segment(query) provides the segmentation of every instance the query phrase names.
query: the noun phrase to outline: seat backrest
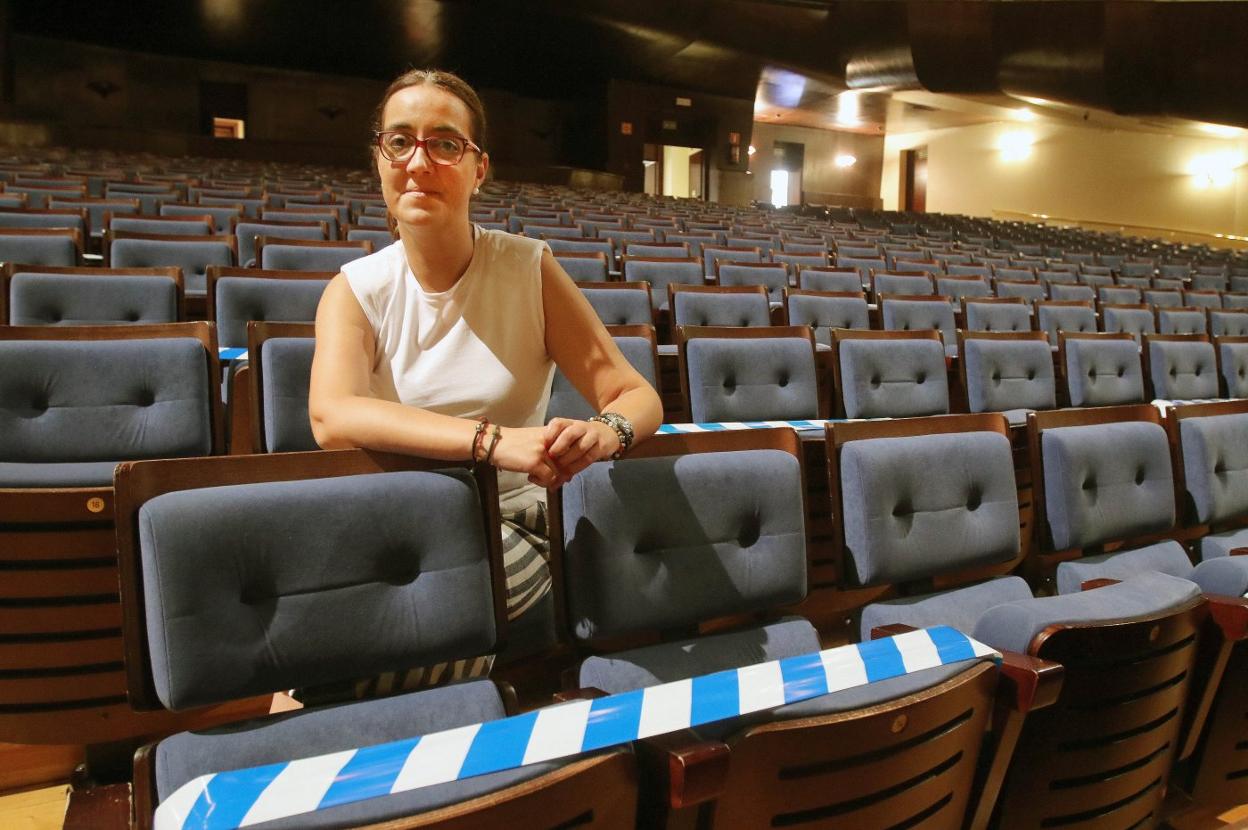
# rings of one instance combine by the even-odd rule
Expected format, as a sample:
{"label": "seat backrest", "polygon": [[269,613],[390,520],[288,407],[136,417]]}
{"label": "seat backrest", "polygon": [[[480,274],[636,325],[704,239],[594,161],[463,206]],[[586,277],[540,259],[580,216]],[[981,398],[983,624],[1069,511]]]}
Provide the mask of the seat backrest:
{"label": "seat backrest", "polygon": [[685,285],[705,285],[705,280],[701,260],[694,258],[635,258],[626,255],[621,265],[624,281],[629,282],[645,281],[651,284],[651,301],[655,309],[667,308],[669,297],[668,286],[674,283]]}
{"label": "seat backrest", "polygon": [[344,264],[372,253],[372,243],[367,241],[324,241],[288,239],[260,236],[256,243],[256,256],[259,267],[268,270],[295,270],[299,271],[338,272]]}
{"label": "seat backrest", "polygon": [[855,270],[847,270],[832,268],[820,268],[802,267],[798,273],[798,287],[805,290],[810,290],[834,292],[860,292],[864,289],[859,273]]}
{"label": "seat backrest", "polygon": [[1173,308],[1182,306],[1182,294],[1179,290],[1150,289],[1142,292],[1144,302],[1155,308]]}
{"label": "seat backrest", "polygon": [[829,426],[829,454],[835,453],[833,477],[837,491],[832,513],[839,519],[838,534],[853,566],[856,585],[905,583],[949,571],[970,569],[1013,560],[1020,554],[1020,519],[1011,445],[1004,420],[996,414],[919,419],[928,429],[894,437],[869,437],[880,430],[878,424],[833,424]]}
{"label": "seat backrest", "polygon": [[1215,348],[1205,335],[1150,335],[1145,338],[1144,351],[1153,398],[1169,400],[1183,400],[1217,398],[1219,391],[1218,374]]}
{"label": "seat backrest", "polygon": [[1236,398],[1248,397],[1248,337],[1220,336],[1215,341],[1218,357],[1219,371],[1227,397]]}
{"label": "seat backrest", "polygon": [[855,291],[841,292],[810,291],[798,289],[791,289],[786,292],[786,305],[787,321],[789,325],[808,326],[813,329],[816,342],[831,346],[831,330],[837,328],[866,330],[870,328],[869,309],[864,294]]}
{"label": "seat backrest", "polygon": [[1120,275],[1117,279],[1117,284],[1136,288],[1142,290],[1147,290],[1152,288],[1152,281],[1149,277],[1143,276],[1124,276]]}
{"label": "seat backrest", "polygon": [[1058,301],[1096,301],[1096,289],[1090,286],[1079,284],[1070,284],[1049,282],[1048,289],[1052,299]]}
{"label": "seat backrest", "polygon": [[1088,406],[1104,406],[1143,402],[1145,398],[1144,377],[1139,349],[1134,339],[1128,334],[1075,334],[1063,332],[1059,337],[1059,364],[1062,368],[1070,405],[1075,407]]}
{"label": "seat backrest", "polygon": [[575,282],[607,282],[609,278],[610,264],[606,256],[601,252],[564,252],[555,254],[555,259],[564,270]]}
{"label": "seat backrest", "polygon": [[681,326],[677,336],[683,397],[690,419],[695,423],[809,419],[820,417],[822,401],[815,360],[813,334],[808,327],[788,326],[744,329],[740,328]]}
{"label": "seat backrest", "polygon": [[256,452],[266,453],[312,451],[320,449],[313,435],[308,409],[311,365],[315,347],[314,328],[311,323],[280,323],[252,322],[247,324],[247,333],[252,401],[252,442]]}
{"label": "seat backrest", "polygon": [[[624,357],[649,385],[658,391],[659,385],[657,360],[656,339],[653,327],[648,325],[630,325],[608,326],[608,331]],[[590,404],[571,383],[560,369],[556,369],[552,382],[550,397],[546,413],[546,422],[556,417],[585,420],[599,412],[598,408]],[[648,314],[649,308],[648,302],[645,307]]]}
{"label": "seat backrest", "polygon": [[1003,332],[1023,332],[1032,330],[1032,311],[1022,298],[1013,298],[1018,301],[1002,301],[1008,298],[998,298],[994,300],[986,298],[982,300],[968,298],[963,301],[963,321],[966,331]]}
{"label": "seat backrest", "polygon": [[[620,460],[594,463],[551,497],[553,556],[562,566],[560,611],[566,611],[567,629],[581,642],[644,631],[680,629],[715,618],[790,605],[803,599],[807,589],[803,484],[798,440],[790,430],[748,430],[725,433],[653,437]],[[739,485],[748,476],[750,487]]]}
{"label": "seat backrest", "polygon": [[946,347],[956,345],[956,324],[954,311],[947,297],[918,298],[881,296],[879,300],[883,329],[895,331],[930,330],[939,331]]}
{"label": "seat backrest", "polygon": [[326,240],[327,226],[323,221],[296,222],[292,221],[282,222],[275,220],[270,222],[252,221],[240,221],[235,227],[235,236],[237,240],[239,264],[245,267],[254,267],[256,258],[256,241],[260,236],[279,237],[289,239]]}
{"label": "seat backrest", "polygon": [[1208,318],[1209,334],[1215,337],[1224,335],[1237,336],[1248,335],[1248,309],[1236,311],[1224,311],[1212,309],[1208,309]]}
{"label": "seat backrest", "polygon": [[160,204],[159,215],[167,217],[180,216],[200,216],[207,215],[212,217],[215,227],[215,234],[227,234],[231,232],[233,223],[242,217],[244,212],[242,205],[237,204],[221,206],[194,204],[167,204]]}
{"label": "seat backrest", "polygon": [[10,327],[0,332],[0,468],[9,464],[30,465],[68,463],[113,462],[117,460],[207,455],[214,451],[220,420],[214,398],[218,376],[215,340],[207,323],[186,323],[159,326],[82,328]]}
{"label": "seat backrest", "polygon": [[1024,282],[997,278],[994,284],[994,289],[998,298],[1013,297],[1021,298],[1033,303],[1045,300],[1047,295],[1047,289],[1044,284],[1036,282]]}
{"label": "seat backrest", "polygon": [[371,227],[356,225],[347,225],[343,227],[345,241],[367,241],[373,244],[373,251],[379,251],[396,242],[396,237],[389,229],[384,220],[379,226]]}
{"label": "seat backrest", "polygon": [[766,289],[761,286],[740,286],[728,287],[706,286],[689,286],[671,282],[668,287],[670,295],[670,303],[673,323],[678,326],[766,326],[770,324],[770,306]]}
{"label": "seat backrest", "polygon": [[1072,271],[1058,270],[1041,270],[1037,272],[1037,277],[1039,281],[1051,284],[1070,285],[1078,284],[1078,274]]}
{"label": "seat backrest", "polygon": [[1033,416],[1040,455],[1044,491],[1043,510],[1053,550],[1083,548],[1164,531],[1174,526],[1176,511],[1171,461],[1167,433],[1156,420],[1128,420],[1073,426],[1046,427],[1042,416]]}
{"label": "seat backrest", "polygon": [[[118,472],[118,530],[124,593],[143,609],[142,618],[127,622],[129,685],[134,702],[177,710],[291,688],[325,684],[492,652],[500,628],[501,558],[497,536],[496,488],[463,470],[414,459],[377,459],[360,452],[327,457],[257,456],[199,460],[197,480],[162,465],[131,466]],[[400,468],[392,472],[375,469],[383,462]],[[420,608],[420,613],[395,613],[395,608]]]}
{"label": "seat backrest", "polygon": [[214,224],[211,216],[192,216],[166,217],[165,218],[124,215],[110,216],[108,220],[108,231],[124,231],[147,234],[180,235],[211,235],[214,231]]}
{"label": "seat backrest", "polygon": [[959,340],[959,356],[969,412],[1003,412],[1019,409],[1045,410],[1056,407],[1056,387],[1051,348],[1042,332],[1002,333],[977,333],[963,332]]}
{"label": "seat backrest", "polygon": [[13,228],[74,229],[84,236],[87,232],[83,209],[9,210],[0,209],[0,228]]}
{"label": "seat backrest", "polygon": [[860,279],[863,285],[869,284],[871,270],[878,270],[883,271],[887,266],[884,258],[872,256],[850,256],[838,254],[834,264],[841,269],[853,268],[859,272]]}
{"label": "seat backrest", "polygon": [[999,280],[1003,280],[1013,282],[1034,282],[1038,280],[1035,271],[1030,268],[1016,268],[993,266],[994,277]]}
{"label": "seat backrest", "polygon": [[952,276],[978,276],[987,280],[992,277],[992,270],[990,266],[979,264],[967,264],[947,262],[946,267],[947,273]]}
{"label": "seat backrest", "polygon": [[1110,333],[1129,333],[1140,343],[1145,335],[1156,333],[1156,320],[1153,312],[1148,305],[1136,304],[1138,305],[1105,305],[1101,307],[1101,323],[1104,331]]}
{"label": "seat backrest", "polygon": [[182,317],[182,279],[177,269],[157,269],[135,273],[98,268],[66,269],[48,267],[6,266],[4,274],[0,274],[0,289],[8,292],[8,319],[0,312],[0,322],[21,326],[53,325],[58,326],[97,325],[114,323],[141,324],[175,323]]}
{"label": "seat backrest", "polygon": [[1081,272],[1079,275],[1079,283],[1092,286],[1098,289],[1105,288],[1112,288],[1115,284],[1112,276],[1108,274]]}
{"label": "seat backrest", "polygon": [[1168,335],[1173,334],[1207,334],[1208,321],[1205,308],[1178,307],[1172,308],[1160,306],[1157,310],[1158,326],[1158,334]]}
{"label": "seat backrest", "polygon": [[82,255],[81,234],[71,229],[31,229],[5,228],[0,230],[0,262],[69,267],[79,266]]}
{"label": "seat backrest", "polygon": [[1098,298],[1102,304],[1139,304],[1142,300],[1141,291],[1137,288],[1126,286],[1102,286],[1097,289]]}
{"label": "seat backrest", "polygon": [[1052,345],[1057,345],[1059,336],[1061,332],[1080,333],[1090,333],[1098,331],[1096,315],[1090,304],[1076,301],[1065,302],[1053,301],[1038,303],[1036,307],[1038,329],[1046,332]]}
{"label": "seat backrest", "polygon": [[992,288],[987,279],[978,277],[960,277],[946,276],[936,278],[936,292],[940,295],[950,297],[954,303],[959,303],[963,297],[989,297],[993,296]]}
{"label": "seat backrest", "polygon": [[109,236],[105,261],[115,268],[172,266],[182,268],[187,294],[201,294],[206,290],[206,269],[212,265],[230,267],[236,264],[236,239],[232,236],[174,236],[118,232]]}
{"label": "seat backrest", "polygon": [[318,210],[314,208],[293,208],[273,210],[269,209],[261,210],[259,219],[263,222],[275,221],[300,221],[305,222],[312,221],[325,222],[327,229],[327,235],[330,240],[336,240],[339,236],[339,224],[337,211],[331,210]]}
{"label": "seat backrest", "polygon": [[1221,293],[1210,291],[1202,291],[1188,290],[1183,292],[1184,305],[1188,307],[1205,308],[1212,308],[1216,309],[1222,307]]}
{"label": "seat backrest", "polygon": [[[1182,407],[1171,412],[1172,425],[1177,429],[1182,460],[1182,477],[1193,517],[1201,524],[1221,523],[1241,519],[1248,514],[1248,410],[1242,402]],[[1210,411],[1209,415],[1197,414],[1202,410]]]}
{"label": "seat backrest", "polygon": [[1223,308],[1229,311],[1248,310],[1248,293],[1225,292],[1222,296],[1223,304]]}
{"label": "seat backrest", "polygon": [[591,282],[577,284],[604,324],[609,325],[653,325],[653,309],[650,299],[650,288],[646,282],[624,283],[604,283]]}
{"label": "seat backrest", "polygon": [[1228,277],[1223,273],[1212,274],[1196,273],[1191,276],[1190,283],[1192,290],[1204,292],[1221,292],[1226,290],[1228,286]]}
{"label": "seat backrest", "polygon": [[726,261],[720,258],[716,264],[718,283],[722,286],[744,286],[761,285],[766,287],[770,302],[782,302],[783,292],[788,285],[788,272],[784,265],[775,263],[745,263]]}
{"label": "seat backrest", "polygon": [[938,332],[875,332],[834,331],[834,366],[839,403],[838,412],[849,418],[904,417],[947,413],[949,408],[948,386],[944,347]]}
{"label": "seat backrest", "polygon": [[247,346],[247,325],[249,321],[296,322],[313,322],[322,295],[332,276],[329,272],[279,272],[256,269],[213,269],[210,281],[212,299],[208,314],[218,328],[219,346],[226,348],[238,348]]}
{"label": "seat backrest", "polygon": [[933,295],[935,290],[932,278],[928,275],[879,273],[872,274],[872,294],[878,303],[880,296],[887,295],[925,296]]}
{"label": "seat backrest", "polygon": [[1120,273],[1124,276],[1139,276],[1152,277],[1156,271],[1152,262],[1137,262],[1125,261],[1120,266]]}

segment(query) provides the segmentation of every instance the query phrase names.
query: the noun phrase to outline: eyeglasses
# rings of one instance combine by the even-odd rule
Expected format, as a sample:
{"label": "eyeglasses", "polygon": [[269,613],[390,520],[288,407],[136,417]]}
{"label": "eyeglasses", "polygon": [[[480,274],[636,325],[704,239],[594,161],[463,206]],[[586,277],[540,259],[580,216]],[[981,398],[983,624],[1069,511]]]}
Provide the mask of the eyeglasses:
{"label": "eyeglasses", "polygon": [[389,161],[406,163],[413,157],[418,147],[423,147],[430,160],[436,164],[450,166],[458,164],[469,149],[480,154],[484,151],[471,141],[463,137],[451,135],[430,137],[422,139],[403,131],[392,130],[375,132],[375,142],[382,155]]}

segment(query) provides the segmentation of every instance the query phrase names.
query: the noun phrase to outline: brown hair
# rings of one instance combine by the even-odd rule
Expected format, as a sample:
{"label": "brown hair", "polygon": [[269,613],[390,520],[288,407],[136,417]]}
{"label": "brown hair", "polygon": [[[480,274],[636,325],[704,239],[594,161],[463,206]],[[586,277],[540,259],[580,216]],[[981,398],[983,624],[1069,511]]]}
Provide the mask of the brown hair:
{"label": "brown hair", "polygon": [[483,104],[475,90],[464,80],[451,72],[435,69],[411,69],[394,79],[387,88],[374,113],[373,130],[381,130],[384,110],[389,100],[396,92],[409,87],[430,84],[440,87],[460,99],[468,108],[471,118],[469,138],[479,146],[484,147],[486,128],[486,116]]}

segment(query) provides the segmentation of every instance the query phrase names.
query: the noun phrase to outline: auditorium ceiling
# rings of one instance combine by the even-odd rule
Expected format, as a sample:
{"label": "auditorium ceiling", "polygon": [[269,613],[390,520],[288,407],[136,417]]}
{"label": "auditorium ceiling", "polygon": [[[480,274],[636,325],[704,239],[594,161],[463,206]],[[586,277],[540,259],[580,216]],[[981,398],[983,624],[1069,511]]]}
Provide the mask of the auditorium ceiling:
{"label": "auditorium ceiling", "polygon": [[104,44],[132,50],[386,79],[409,65],[439,65],[458,69],[478,84],[530,96],[592,99],[603,94],[609,79],[618,78],[752,100],[760,120],[870,132],[905,132],[1000,119],[1002,113],[1029,111],[1121,128],[1174,132],[1196,131],[1202,122],[1248,127],[1248,62],[1242,55],[1248,39],[1248,3],[1050,0],[1001,2],[853,2],[830,0],[410,0],[201,0],[100,3],[8,0],[14,32]]}

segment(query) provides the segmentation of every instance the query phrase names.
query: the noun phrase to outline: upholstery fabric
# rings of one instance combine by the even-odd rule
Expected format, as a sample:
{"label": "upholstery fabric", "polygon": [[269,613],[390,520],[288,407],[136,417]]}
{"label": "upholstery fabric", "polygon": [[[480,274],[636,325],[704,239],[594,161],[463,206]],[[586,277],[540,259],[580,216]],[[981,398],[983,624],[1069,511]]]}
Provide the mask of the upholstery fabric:
{"label": "upholstery fabric", "polygon": [[639,290],[584,288],[582,292],[605,325],[652,325],[652,309],[648,293]]}
{"label": "upholstery fabric", "polygon": [[1150,290],[1144,292],[1144,301],[1155,308],[1176,308],[1182,306],[1182,294],[1177,290]]}
{"label": "upholstery fabric", "polygon": [[1209,316],[1210,335],[1215,337],[1224,335],[1239,336],[1248,335],[1248,314],[1243,311],[1228,311],[1212,310]]}
{"label": "upholstery fabric", "polygon": [[[154,754],[157,795],[164,799],[183,784],[203,774],[266,764],[388,742],[504,717],[503,704],[492,681],[475,681],[418,692],[332,707],[305,710],[253,722],[194,733],[185,732],[160,741]],[[559,762],[545,762],[507,771],[338,806],[290,818],[253,825],[263,830],[324,830],[383,822],[462,802],[539,776],[559,767]]]}
{"label": "upholstery fabric", "polygon": [[112,218],[109,230],[116,231],[150,234],[183,235],[209,235],[215,232],[215,224],[210,220],[179,222],[164,221],[160,219],[131,216],[119,216]]}
{"label": "upholstery fabric", "polygon": [[239,222],[234,229],[237,241],[239,262],[246,267],[253,267],[255,263],[256,238],[260,236],[269,236],[288,239],[324,240],[325,236],[319,225],[311,227],[258,222]]}
{"label": "upholstery fabric", "polygon": [[139,276],[106,275],[86,276],[35,273],[23,271],[14,275],[10,285],[10,324],[15,325],[92,325],[115,323],[155,324],[177,322],[177,290],[173,280]]}
{"label": "upholstery fabric", "polygon": [[1248,527],[1224,532],[1208,534],[1200,540],[1200,554],[1203,561],[1229,556],[1231,551],[1237,548],[1248,547]]}
{"label": "upholstery fabric", "polygon": [[979,432],[858,440],[841,447],[841,483],[845,545],[852,558],[859,584],[898,583],[949,570],[964,569],[1008,560],[1018,555],[1020,542],[1017,493],[1009,440],[998,433]]}
{"label": "upholstery fabric", "polygon": [[465,470],[403,472],[216,487],[168,493],[148,501],[140,510],[139,527],[148,633],[156,692],[166,707],[176,710],[288,688],[314,686],[491,652],[496,639],[489,567],[475,483]]}
{"label": "upholstery fabric", "polygon": [[[546,416],[547,422],[556,417],[584,420],[598,413],[598,409],[587,402],[569,381],[562,371],[556,368],[554,375]],[[640,337],[614,337],[615,342],[628,362],[633,366],[652,387],[656,387],[654,352],[652,344],[648,339]],[[634,293],[630,292],[607,290],[601,293]],[[644,307],[649,315],[648,304]]]}
{"label": "upholstery fabric", "polygon": [[1190,418],[1179,421],[1186,486],[1194,506],[1197,519],[1202,523],[1222,522],[1248,514],[1248,414],[1231,414],[1218,416]]}
{"label": "upholstery fabric", "polygon": [[696,262],[666,262],[638,260],[624,262],[624,281],[630,282],[639,281],[649,282],[651,286],[651,301],[654,308],[666,308],[668,300],[668,285],[673,282],[694,285],[703,285],[705,281],[702,266]]}
{"label": "upholstery fabric", "polygon": [[200,455],[208,454],[212,448],[207,361],[202,345],[192,338],[151,340],[71,341],[0,341],[0,461],[24,463],[92,462]]}
{"label": "upholstery fabric", "polygon": [[695,422],[804,419],[818,417],[818,399],[815,362],[809,341],[793,337],[746,339],[700,337],[689,340],[685,345],[689,379],[690,417]]}
{"label": "upholstery fabric", "polygon": [[809,295],[792,295],[788,301],[789,321],[790,325],[805,325],[813,328],[817,342],[827,345],[831,345],[831,328],[855,329],[870,329],[868,305],[864,297],[824,297]]}
{"label": "upholstery fabric", "polygon": [[[240,211],[232,206],[189,205],[168,203],[159,205],[159,216],[209,215],[213,217],[216,234],[229,234],[231,219],[240,216]],[[145,203],[141,212],[147,214],[151,212]],[[135,193],[133,196],[145,201],[142,195]]]}
{"label": "upholstery fabric", "polygon": [[1153,341],[1148,344],[1150,364],[1150,372],[1154,397],[1169,400],[1216,398],[1219,390],[1215,348],[1211,343],[1195,342]]}
{"label": "upholstery fabric", "polygon": [[[997,279],[1013,282],[1019,281],[1024,282],[1036,282],[1038,278],[1035,272],[1029,268],[995,268],[995,275]],[[1043,295],[1042,286],[1037,286],[1041,291],[1041,298]],[[997,296],[1004,296],[999,291]]]}
{"label": "upholstery fabric", "polygon": [[346,263],[368,255],[362,248],[312,247],[303,247],[295,245],[273,244],[264,246],[260,254],[261,258],[260,267],[266,269],[336,272]]}
{"label": "upholstery fabric", "polygon": [[555,256],[558,262],[571,279],[580,282],[605,282],[608,278],[608,270],[607,263],[601,260],[584,258],[562,258]]}
{"label": "upholstery fabric", "polygon": [[1081,547],[1167,529],[1175,520],[1172,471],[1166,434],[1160,425],[1144,422],[1127,422],[1045,429],[1040,438],[1044,469],[1044,482],[1048,522],[1056,550]]}
{"label": "upholstery fabric", "polygon": [[1066,372],[1070,404],[1074,406],[1101,406],[1142,402],[1145,397],[1142,367],[1137,345],[1133,340],[1100,340],[1068,339],[1065,344]]}
{"label": "upholstery fabric", "polygon": [[850,340],[840,342],[839,353],[844,404],[847,418],[900,417],[948,413],[949,404],[944,349],[940,342],[933,340]]}
{"label": "upholstery fabric", "polygon": [[1073,300],[1080,301],[1096,300],[1096,290],[1090,286],[1078,284],[1063,284],[1055,283],[1050,285],[1050,295],[1052,300],[1065,301]]}
{"label": "upholstery fabric", "polygon": [[70,487],[111,487],[113,483],[113,474],[117,461],[41,463],[0,461],[0,488],[47,488]]}
{"label": "upholstery fabric", "polygon": [[1127,286],[1103,286],[1098,289],[1099,298],[1102,303],[1111,304],[1135,304],[1141,302],[1141,294],[1139,289]]}
{"label": "upholstery fabric", "polygon": [[937,294],[949,297],[956,302],[963,297],[993,297],[992,289],[986,279],[976,280],[957,280],[937,277]]}
{"label": "upholstery fabric", "polygon": [[206,270],[209,265],[234,266],[233,253],[226,243],[215,241],[151,240],[147,239],[117,239],[112,242],[110,250],[111,266],[116,268],[135,267],[176,266],[182,269],[186,292],[190,295],[203,295],[206,284]]}
{"label": "upholstery fabric", "polygon": [[757,450],[600,462],[592,465],[563,487],[564,563],[569,621],[576,638],[587,639],[641,630],[672,628],[731,613],[741,613],[799,602],[806,594],[806,557],[801,473],[796,458],[779,451]]}
{"label": "upholstery fabric", "polygon": [[1042,284],[1036,283],[1003,282],[999,281],[996,285],[996,293],[998,297],[1020,297],[1030,302],[1043,301],[1046,297],[1046,289]]}
{"label": "upholstery fabric", "polygon": [[1222,377],[1226,384],[1228,398],[1248,397],[1248,343],[1218,343]]}
{"label": "upholstery fabric", "polygon": [[1183,309],[1174,309],[1162,307],[1158,309],[1158,333],[1163,334],[1206,334],[1206,317],[1202,311]]}
{"label": "upholstery fabric", "polygon": [[0,231],[0,262],[11,262],[32,265],[57,266],[77,266],[77,250],[71,236],[51,236],[43,237],[7,235]]}
{"label": "upholstery fabric", "polygon": [[736,286],[765,285],[768,291],[769,299],[773,302],[781,302],[783,298],[783,290],[788,284],[787,270],[764,264],[756,265],[721,264],[719,270],[719,283],[724,286]]}
{"label": "upholstery fabric", "polygon": [[1117,584],[1090,591],[1053,597],[1022,599],[996,606],[985,613],[971,634],[975,639],[999,649],[1027,653],[1035,636],[1051,625],[1105,623],[1155,616],[1177,609],[1189,603],[1199,595],[1199,588],[1189,581],[1158,573],[1142,573]]}
{"label": "upholstery fabric", "polygon": [[311,366],[315,345],[313,338],[271,338],[264,342],[261,350],[265,444],[269,452],[309,451],[320,449],[312,433],[308,407]]}
{"label": "upholstery fabric", "polygon": [[1207,294],[1184,291],[1184,302],[1186,306],[1198,308],[1208,308],[1217,309],[1221,308],[1221,299],[1219,294],[1213,293]]}
{"label": "upholstery fabric", "polygon": [[11,212],[0,212],[0,228],[41,228],[45,229],[68,228],[76,229],[85,236],[86,231],[85,222],[81,216],[66,214],[62,215],[54,214],[26,213],[13,211]]}
{"label": "upholstery fabric", "polygon": [[[1225,293],[1223,296],[1223,308],[1229,311],[1241,311],[1248,310],[1248,293]],[[1234,279],[1248,280],[1248,276]],[[1248,289],[1248,286],[1243,287]]]}
{"label": "upholstery fabric", "polygon": [[802,268],[800,283],[802,287],[811,290],[845,292],[861,292],[863,287],[860,278],[857,273],[838,272],[820,272]]}
{"label": "upholstery fabric", "polygon": [[1009,303],[972,303],[967,303],[965,326],[968,331],[1013,332],[1031,330],[1031,310],[1025,305]]}
{"label": "upholstery fabric", "polygon": [[936,298],[930,301],[907,300],[903,301],[884,300],[882,304],[882,315],[884,330],[924,330],[933,329],[939,331],[946,346],[956,345],[956,323],[953,309],[945,298]]}
{"label": "upholstery fabric", "polygon": [[1093,556],[1059,563],[1056,573],[1056,581],[1059,594],[1079,593],[1083,582],[1097,578],[1125,579],[1139,573],[1152,572],[1164,573],[1177,578],[1189,579],[1194,569],[1184,549],[1178,542],[1166,541],[1138,548]]}
{"label": "upholstery fabric", "polygon": [[947,273],[952,276],[981,276],[988,280],[992,275],[991,268],[984,265],[973,265],[948,262],[946,266]]}
{"label": "upholstery fabric", "polygon": [[[1225,596],[1242,597],[1248,596],[1248,556],[1239,555],[1233,557],[1224,555],[1206,558],[1196,566],[1190,577],[1200,587],[1203,592]],[[1243,543],[1232,547],[1244,547]],[[1247,538],[1248,533],[1242,533]]]}
{"label": "upholstery fabric", "polygon": [[1047,332],[1051,345],[1057,345],[1059,331],[1074,332],[1097,332],[1096,314],[1090,307],[1080,306],[1058,306],[1042,305],[1038,307],[1037,315],[1038,329]]}
{"label": "upholstery fabric", "polygon": [[980,617],[989,609],[1003,603],[1030,598],[1032,594],[1025,580],[1016,576],[1006,576],[954,590],[871,603],[863,608],[860,623],[860,641],[869,641],[873,628],[891,624],[905,624],[920,628],[938,625],[947,625],[964,632],[973,631]]}
{"label": "upholstery fabric", "polygon": [[249,321],[311,322],[315,320],[317,306],[329,280],[310,280],[239,277],[225,277],[216,281],[216,318],[220,347],[245,347],[247,343],[247,325]]}
{"label": "upholstery fabric", "polygon": [[1103,324],[1105,332],[1126,332],[1132,334],[1138,343],[1142,342],[1144,334],[1151,334],[1156,332],[1155,318],[1151,310],[1139,308],[1126,308],[1106,307],[1102,309]]}
{"label": "upholstery fabric", "polygon": [[968,404],[970,412],[987,412],[1017,409],[1051,409],[1056,406],[1055,383],[1051,350],[1045,341],[982,340],[971,338],[965,340],[963,358],[966,369]]}
{"label": "upholstery fabric", "polygon": [[930,277],[916,275],[876,274],[875,279],[875,290],[877,295],[889,294],[915,296],[932,295],[934,290],[933,283]]}
{"label": "upholstery fabric", "polygon": [[767,298],[760,294],[713,293],[699,292],[679,292],[674,295],[673,321],[675,325],[712,326],[730,326],[745,327],[770,325],[770,308]]}

